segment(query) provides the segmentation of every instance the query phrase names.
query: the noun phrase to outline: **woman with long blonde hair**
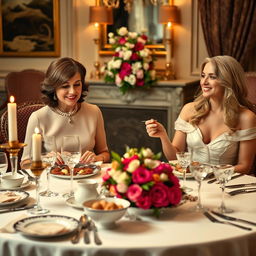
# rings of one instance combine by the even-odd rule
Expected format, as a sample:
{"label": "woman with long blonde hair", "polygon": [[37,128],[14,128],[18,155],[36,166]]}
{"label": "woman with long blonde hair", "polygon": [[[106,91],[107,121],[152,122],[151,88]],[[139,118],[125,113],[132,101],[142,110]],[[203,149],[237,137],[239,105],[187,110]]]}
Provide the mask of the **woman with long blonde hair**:
{"label": "woman with long blonde hair", "polygon": [[153,119],[146,121],[146,128],[150,137],[159,137],[161,141],[164,154],[168,160],[172,160],[176,159],[176,152],[199,146],[206,146],[210,154],[210,163],[215,164],[227,163],[235,165],[235,172],[250,173],[256,152],[256,116],[253,110],[253,106],[247,99],[247,91],[245,75],[242,67],[233,57],[227,56],[216,56],[211,58],[206,58],[201,68],[201,78],[200,82],[201,90],[199,94],[194,101],[185,105],[182,109],[178,118],[175,123],[175,134],[172,142],[171,142],[163,125]]}

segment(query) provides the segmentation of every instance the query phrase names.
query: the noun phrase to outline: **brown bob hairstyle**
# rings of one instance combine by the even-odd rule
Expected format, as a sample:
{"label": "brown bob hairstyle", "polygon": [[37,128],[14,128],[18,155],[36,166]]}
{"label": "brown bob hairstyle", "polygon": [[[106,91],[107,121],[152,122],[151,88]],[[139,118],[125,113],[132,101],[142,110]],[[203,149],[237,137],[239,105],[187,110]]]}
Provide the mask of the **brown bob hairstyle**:
{"label": "brown bob hairstyle", "polygon": [[55,92],[57,88],[66,82],[71,78],[78,72],[81,76],[82,88],[82,93],[80,98],[77,102],[83,102],[88,90],[88,86],[85,82],[86,70],[84,66],[80,63],[72,58],[64,57],[65,58],[60,58],[52,62],[51,63],[46,72],[46,76],[41,85],[42,101],[47,105],[51,107],[55,107],[58,105],[58,101],[55,95]]}

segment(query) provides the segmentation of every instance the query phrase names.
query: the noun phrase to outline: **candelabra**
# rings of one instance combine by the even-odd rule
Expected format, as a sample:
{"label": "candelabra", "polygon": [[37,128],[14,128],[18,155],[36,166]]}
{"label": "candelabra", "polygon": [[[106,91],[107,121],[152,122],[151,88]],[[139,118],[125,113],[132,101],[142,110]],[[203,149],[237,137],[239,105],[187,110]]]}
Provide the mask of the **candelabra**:
{"label": "candelabra", "polygon": [[0,145],[0,148],[2,148],[6,150],[9,154],[10,156],[11,170],[13,175],[17,173],[18,159],[18,154],[21,149],[27,145],[28,144],[21,143],[18,141],[12,141]]}

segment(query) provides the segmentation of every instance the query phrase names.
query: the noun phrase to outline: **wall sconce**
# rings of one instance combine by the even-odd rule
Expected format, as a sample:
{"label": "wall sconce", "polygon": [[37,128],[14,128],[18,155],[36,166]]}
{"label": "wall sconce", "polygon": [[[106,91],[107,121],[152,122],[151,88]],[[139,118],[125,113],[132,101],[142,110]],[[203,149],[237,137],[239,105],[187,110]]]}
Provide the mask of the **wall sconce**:
{"label": "wall sconce", "polygon": [[159,23],[160,23],[164,24],[165,30],[165,35],[166,55],[166,68],[164,78],[164,80],[170,80],[175,79],[175,76],[173,68],[171,61],[172,46],[173,40],[173,35],[172,31],[173,27],[173,23],[179,23],[180,18],[177,6],[173,5],[161,5],[159,9]]}
{"label": "wall sconce", "polygon": [[89,21],[90,23],[94,23],[95,31],[95,36],[93,40],[94,40],[95,44],[95,59],[94,66],[96,70],[91,74],[91,78],[100,79],[101,77],[100,67],[99,56],[98,51],[99,53],[99,47],[100,43],[99,34],[100,33],[99,28],[100,24],[112,24],[113,22],[113,17],[112,8],[111,8],[104,6],[90,6],[89,9]]}

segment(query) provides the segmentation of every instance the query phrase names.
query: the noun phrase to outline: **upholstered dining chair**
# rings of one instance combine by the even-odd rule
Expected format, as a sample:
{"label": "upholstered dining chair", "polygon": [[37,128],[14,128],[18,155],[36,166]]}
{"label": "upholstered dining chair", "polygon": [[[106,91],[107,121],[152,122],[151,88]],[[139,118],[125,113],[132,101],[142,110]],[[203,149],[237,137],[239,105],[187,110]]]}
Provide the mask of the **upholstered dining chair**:
{"label": "upholstered dining chair", "polygon": [[45,77],[45,73],[41,71],[33,69],[23,69],[25,70],[14,72],[9,72],[5,78],[5,87],[7,98],[5,102],[0,106],[0,110],[1,110],[5,109],[9,100],[9,98],[12,94],[15,98],[15,102],[18,104],[29,101],[41,101],[41,93],[40,86],[41,88],[41,83]]}
{"label": "upholstered dining chair", "polygon": [[[35,111],[43,107],[44,105],[40,102],[26,102],[21,104],[17,104],[17,119],[18,135],[18,139],[20,142],[24,142],[26,133],[26,131],[28,120],[31,114]],[[0,130],[1,134],[0,143],[4,143],[8,141],[8,114],[7,110],[1,115],[0,122]],[[18,166],[22,155],[22,151],[20,151],[18,157]],[[10,170],[10,169],[11,168],[7,169]]]}
{"label": "upholstered dining chair", "polygon": [[256,72],[247,72],[246,75],[247,82],[248,96],[247,98],[253,103],[255,108],[254,109],[256,114]]}

